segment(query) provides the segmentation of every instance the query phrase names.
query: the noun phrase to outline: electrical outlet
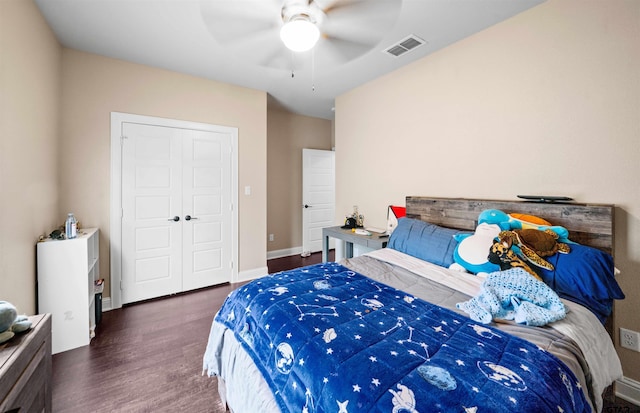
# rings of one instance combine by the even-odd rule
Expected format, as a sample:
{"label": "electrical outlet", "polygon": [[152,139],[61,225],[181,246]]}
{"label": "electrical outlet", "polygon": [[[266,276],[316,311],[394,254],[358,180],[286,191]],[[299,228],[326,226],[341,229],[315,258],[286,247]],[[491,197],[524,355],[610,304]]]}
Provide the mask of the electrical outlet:
{"label": "electrical outlet", "polygon": [[634,351],[640,352],[640,333],[631,330],[620,328],[620,343],[623,348],[630,349]]}
{"label": "electrical outlet", "polygon": [[274,234],[269,234],[268,239],[271,243],[272,242],[274,241]]}

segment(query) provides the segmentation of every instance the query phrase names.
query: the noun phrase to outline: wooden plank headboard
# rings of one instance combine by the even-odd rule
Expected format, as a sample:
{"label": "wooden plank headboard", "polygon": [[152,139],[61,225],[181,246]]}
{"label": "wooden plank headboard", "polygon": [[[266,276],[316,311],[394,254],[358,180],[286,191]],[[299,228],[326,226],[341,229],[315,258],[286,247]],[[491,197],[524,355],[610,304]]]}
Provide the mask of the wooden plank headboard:
{"label": "wooden plank headboard", "polygon": [[509,213],[513,212],[531,214],[542,218],[553,224],[565,227],[569,232],[569,239],[576,242],[603,250],[613,255],[614,245],[614,206],[603,204],[553,203],[468,199],[421,197],[409,195],[406,199],[406,212],[408,217],[430,222],[441,226],[472,231],[476,229],[478,214],[487,209],[497,209]]}

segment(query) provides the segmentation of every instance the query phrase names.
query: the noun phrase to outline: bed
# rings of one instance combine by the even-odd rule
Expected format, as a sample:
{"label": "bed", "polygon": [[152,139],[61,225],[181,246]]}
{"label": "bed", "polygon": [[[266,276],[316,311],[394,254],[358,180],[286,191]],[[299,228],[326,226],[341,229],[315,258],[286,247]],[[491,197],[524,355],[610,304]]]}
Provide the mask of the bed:
{"label": "bed", "polygon": [[[337,263],[325,263],[269,275],[235,289],[215,316],[203,360],[204,373],[217,377],[220,398],[234,412],[447,412],[589,412],[602,410],[602,393],[623,373],[608,330],[612,318],[603,319],[601,303],[623,298],[612,275],[591,274],[593,264],[585,257],[575,266],[572,260],[568,277],[580,277],[579,284],[595,287],[576,298],[559,277],[549,282],[558,292],[553,302],[560,300],[565,313],[556,321],[545,323],[503,321],[486,323],[470,318],[463,304],[476,300],[490,277],[452,271],[440,259],[443,250],[450,254],[451,231],[470,232],[476,228],[479,213],[488,209],[531,214],[568,229],[570,240],[612,260],[614,206],[608,205],[406,197],[407,223],[437,228],[416,242],[426,242],[421,251],[436,251],[437,259],[407,253],[401,231],[392,233],[390,247]],[[558,274],[564,262],[562,257],[555,261]],[[527,312],[537,321],[541,312]]]}

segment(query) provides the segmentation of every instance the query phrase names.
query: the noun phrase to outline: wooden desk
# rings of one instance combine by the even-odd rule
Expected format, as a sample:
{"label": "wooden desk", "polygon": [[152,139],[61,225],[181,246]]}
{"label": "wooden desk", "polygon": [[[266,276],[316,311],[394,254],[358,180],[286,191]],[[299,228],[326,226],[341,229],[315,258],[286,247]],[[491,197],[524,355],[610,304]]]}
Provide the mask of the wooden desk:
{"label": "wooden desk", "polygon": [[0,345],[0,412],[52,412],[52,389],[51,318],[50,313],[31,317],[32,326],[30,330],[17,335],[7,342]]}
{"label": "wooden desk", "polygon": [[331,237],[345,241],[345,258],[353,258],[353,244],[362,245],[371,249],[380,249],[386,247],[389,237],[385,236],[382,237],[378,234],[372,233],[372,235],[362,235],[356,234],[349,229],[343,229],[340,226],[332,227],[323,228],[322,233],[323,237],[322,258],[323,263],[328,261],[329,243],[329,238]]}

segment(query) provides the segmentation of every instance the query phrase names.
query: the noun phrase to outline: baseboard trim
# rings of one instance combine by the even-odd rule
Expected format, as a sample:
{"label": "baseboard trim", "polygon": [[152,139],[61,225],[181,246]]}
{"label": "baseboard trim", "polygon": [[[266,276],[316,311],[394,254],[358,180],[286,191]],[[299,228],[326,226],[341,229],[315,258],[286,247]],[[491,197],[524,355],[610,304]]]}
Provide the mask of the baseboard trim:
{"label": "baseboard trim", "polygon": [[[252,270],[240,271],[236,280],[232,280],[233,283],[239,282],[243,282],[248,281],[264,276],[268,274],[268,267],[265,267],[253,269]],[[104,297],[102,301],[102,312],[106,312],[112,310],[111,301],[111,297]]]}
{"label": "baseboard trim", "polygon": [[290,248],[278,250],[270,251],[267,252],[267,260],[272,259],[285,257],[294,255],[298,255],[302,253],[302,247],[293,247],[295,248]]}
{"label": "baseboard trim", "polygon": [[263,267],[250,270],[240,271],[238,274],[238,279],[233,282],[241,282],[248,281],[264,276],[268,274],[268,267]]}
{"label": "baseboard trim", "polygon": [[640,382],[626,377],[624,377],[616,382],[615,389],[616,396],[620,398],[636,405],[640,407]]}

